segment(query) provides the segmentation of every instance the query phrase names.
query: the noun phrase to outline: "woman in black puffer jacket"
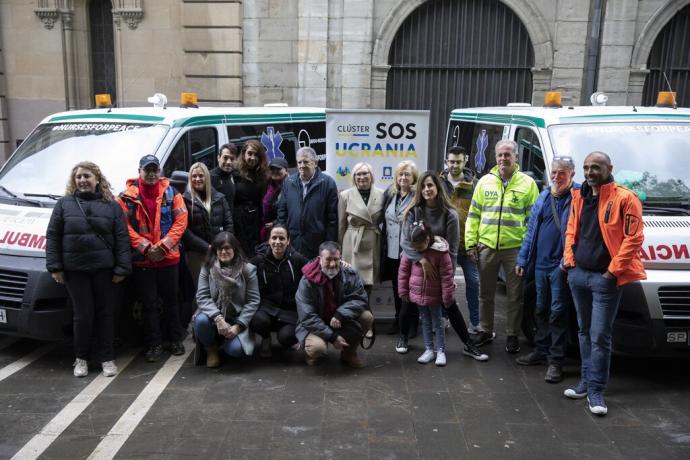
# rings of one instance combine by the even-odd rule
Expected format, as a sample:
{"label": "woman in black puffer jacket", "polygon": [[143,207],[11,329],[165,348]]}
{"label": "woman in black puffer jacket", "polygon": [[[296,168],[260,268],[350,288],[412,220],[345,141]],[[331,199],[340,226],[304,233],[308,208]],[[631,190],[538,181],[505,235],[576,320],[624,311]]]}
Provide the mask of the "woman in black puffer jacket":
{"label": "woman in black puffer jacket", "polygon": [[188,213],[188,225],[183,237],[187,264],[196,289],[201,268],[204,263],[208,250],[214,238],[223,230],[234,234],[233,220],[229,205],[223,194],[212,188],[209,170],[204,163],[199,162],[192,165],[190,169],[187,190],[183,196]]}
{"label": "woman in black puffer jacket", "polygon": [[74,376],[81,377],[87,375],[93,325],[97,324],[99,347],[98,352],[104,376],[113,376],[118,372],[114,360],[114,316],[117,298],[115,285],[131,273],[131,254],[129,235],[122,210],[113,197],[110,185],[97,166],[91,162],[81,162],[74,167],[69,178],[65,195],[57,201],[50,219],[46,235],[46,268],[57,283],[65,284],[72,301],[75,355]]}
{"label": "woman in black puffer jacket", "polygon": [[295,329],[297,321],[297,315],[295,297],[298,286],[302,276],[302,268],[308,262],[306,258],[292,248],[289,243],[289,234],[287,228],[281,224],[276,224],[270,230],[268,242],[257,246],[256,255],[250,261],[257,269],[257,277],[259,281],[260,305],[250,324],[250,328],[263,337],[261,349],[261,357],[271,357],[271,343],[270,336],[271,332],[276,332],[279,344],[286,348],[298,346],[298,342],[295,336]]}

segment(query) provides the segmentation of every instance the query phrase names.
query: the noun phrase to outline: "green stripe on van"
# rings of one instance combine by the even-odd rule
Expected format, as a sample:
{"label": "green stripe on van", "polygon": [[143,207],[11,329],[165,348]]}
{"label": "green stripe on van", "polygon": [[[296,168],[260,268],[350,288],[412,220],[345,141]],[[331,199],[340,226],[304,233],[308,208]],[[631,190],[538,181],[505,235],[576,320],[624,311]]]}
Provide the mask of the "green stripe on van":
{"label": "green stripe on van", "polygon": [[631,120],[635,121],[639,119],[664,120],[668,121],[677,120],[690,120],[690,114],[681,114],[677,113],[661,114],[639,113],[628,113],[624,114],[613,114],[587,115],[560,117],[560,121],[595,121],[599,122],[603,120],[609,121],[618,120]]}
{"label": "green stripe on van", "polygon": [[101,119],[124,120],[135,121],[158,122],[163,121],[165,117],[151,116],[145,115],[123,114],[105,113],[107,114],[92,114],[70,115],[65,115],[51,118],[48,122],[53,122],[69,120],[77,120],[82,119],[86,120],[95,119]]}
{"label": "green stripe on van", "polygon": [[267,123],[298,121],[325,121],[325,113],[302,113],[294,114],[286,113],[284,114],[242,114],[236,115],[230,114],[224,115],[192,117],[175,121],[172,128],[195,126],[218,124],[244,124]]}
{"label": "green stripe on van", "polygon": [[463,112],[461,113],[451,113],[451,120],[464,121],[482,122],[502,124],[514,124],[522,126],[536,126],[542,128],[546,126],[543,118],[524,115],[509,115],[497,114],[475,113],[469,113]]}

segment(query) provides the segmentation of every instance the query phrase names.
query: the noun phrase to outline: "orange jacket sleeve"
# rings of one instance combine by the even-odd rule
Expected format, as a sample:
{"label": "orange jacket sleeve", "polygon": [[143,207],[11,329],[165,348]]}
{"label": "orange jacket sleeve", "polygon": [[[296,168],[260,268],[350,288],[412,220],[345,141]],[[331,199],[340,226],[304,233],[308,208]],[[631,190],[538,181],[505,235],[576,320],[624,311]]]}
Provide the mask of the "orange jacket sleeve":
{"label": "orange jacket sleeve", "polygon": [[574,254],[572,249],[575,243],[575,236],[578,230],[580,214],[577,210],[579,207],[579,191],[573,191],[570,214],[566,230],[564,248],[563,263],[565,267],[574,267],[575,263]]}
{"label": "orange jacket sleeve", "polygon": [[145,254],[148,249],[152,244],[149,240],[141,235],[135,231],[131,224],[129,217],[129,210],[127,205],[121,197],[118,197],[117,200],[124,213],[128,231],[131,246],[136,250],[142,254]]}
{"label": "orange jacket sleeve", "polygon": [[187,227],[187,209],[185,205],[184,200],[181,194],[177,193],[173,197],[172,213],[174,220],[172,226],[166,235],[157,244],[157,246],[161,247],[166,253],[171,251],[179,242]]}
{"label": "orange jacket sleeve", "polygon": [[643,230],[642,205],[638,198],[630,193],[621,201],[621,213],[623,217],[622,240],[617,252],[612,258],[608,268],[608,271],[618,278],[620,274],[628,270],[632,264],[633,260],[637,258],[644,239]]}

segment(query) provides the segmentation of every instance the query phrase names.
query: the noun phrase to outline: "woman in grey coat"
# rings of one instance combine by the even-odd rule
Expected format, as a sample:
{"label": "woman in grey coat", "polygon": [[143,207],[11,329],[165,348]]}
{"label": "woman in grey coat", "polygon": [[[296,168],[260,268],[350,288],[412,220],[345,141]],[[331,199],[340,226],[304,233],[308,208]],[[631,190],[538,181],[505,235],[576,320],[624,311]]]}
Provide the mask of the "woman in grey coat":
{"label": "woman in grey coat", "polygon": [[205,348],[207,353],[207,367],[216,367],[220,366],[219,349],[232,357],[248,356],[254,353],[254,338],[248,327],[259,305],[260,298],[256,268],[247,262],[238,239],[229,232],[221,232],[214,239],[209,250],[207,260],[200,273],[196,298],[199,310],[193,321],[194,332],[196,337]]}

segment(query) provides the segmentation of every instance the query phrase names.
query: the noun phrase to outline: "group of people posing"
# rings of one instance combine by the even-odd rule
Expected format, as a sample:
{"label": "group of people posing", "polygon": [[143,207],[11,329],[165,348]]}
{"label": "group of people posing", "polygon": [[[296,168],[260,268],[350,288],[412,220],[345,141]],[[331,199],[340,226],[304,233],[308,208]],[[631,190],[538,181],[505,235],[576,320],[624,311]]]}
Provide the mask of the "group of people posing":
{"label": "group of people posing", "polygon": [[[362,162],[351,168],[352,187],[338,193],[335,181],[318,168],[315,150],[305,146],[296,153],[297,171],[290,175],[285,158],[268,159],[263,144],[250,139],[239,151],[230,143],[219,148],[218,166],[210,171],[203,162],[191,165],[186,192],[179,194],[161,173],[159,160],[150,154],[140,159],[138,177],[128,180],[126,190],[117,198],[97,165],[84,161],[73,167],[64,196],[57,201],[47,230],[47,268],[55,281],[67,287],[74,311],[75,376],[86,376],[89,360],[98,360],[106,377],[117,374],[113,348],[117,284],[130,275],[142,308],[147,362],[159,361],[166,347],[174,356],[184,354],[184,326],[177,300],[181,255],[195,284],[197,309],[191,320],[195,338],[204,349],[208,368],[221,365],[221,353],[230,357],[252,355],[259,335],[261,356],[271,356],[273,333],[282,348],[304,351],[307,364],[315,365],[327,355],[328,343],[340,352],[341,362],[356,369],[364,366],[356,348],[372,340],[374,317],[369,300],[373,284],[392,280],[396,317],[389,333],[399,334],[395,351],[407,354],[419,320],[424,344],[417,362],[446,366],[445,323],[451,324],[463,343],[463,354],[482,362],[489,358],[477,348],[494,340],[494,297],[499,271],[503,267],[507,291],[506,352],[519,353],[523,279],[534,277],[537,290],[537,333],[535,350],[517,359],[518,365],[548,364],[545,381],[561,382],[571,291],[578,317],[582,369],[581,382],[564,392],[569,398],[588,398],[591,411],[606,414],[603,394],[608,378],[612,324],[623,285],[645,277],[637,252],[642,242],[641,205],[633,193],[613,183],[611,159],[601,151],[590,154],[584,164],[586,182],[581,188],[573,182],[575,167],[571,158],[555,158],[551,166],[551,187],[540,194],[534,180],[517,168],[517,144],[506,139],[495,144],[496,166],[480,179],[467,165],[468,153],[460,146],[446,152],[444,172],[420,172],[412,161],[403,161],[395,167],[393,183],[385,191],[376,187],[372,165]],[[467,324],[454,297],[456,267],[462,268],[469,319]]]}

